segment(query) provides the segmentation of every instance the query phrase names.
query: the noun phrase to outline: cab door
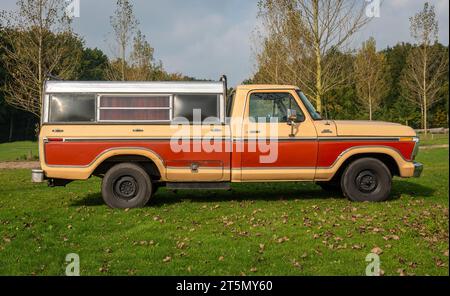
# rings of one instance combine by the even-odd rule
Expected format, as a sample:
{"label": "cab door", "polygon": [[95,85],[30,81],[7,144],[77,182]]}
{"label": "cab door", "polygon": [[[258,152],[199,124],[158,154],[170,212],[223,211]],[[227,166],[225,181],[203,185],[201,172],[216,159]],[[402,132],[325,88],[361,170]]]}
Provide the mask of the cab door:
{"label": "cab door", "polygon": [[[244,149],[241,159],[241,171],[242,181],[259,181],[276,180],[280,181],[299,180],[314,180],[317,160],[318,148],[317,134],[312,120],[294,90],[256,90],[249,92],[247,97],[242,130]],[[290,122],[289,117],[293,109],[297,117]]]}

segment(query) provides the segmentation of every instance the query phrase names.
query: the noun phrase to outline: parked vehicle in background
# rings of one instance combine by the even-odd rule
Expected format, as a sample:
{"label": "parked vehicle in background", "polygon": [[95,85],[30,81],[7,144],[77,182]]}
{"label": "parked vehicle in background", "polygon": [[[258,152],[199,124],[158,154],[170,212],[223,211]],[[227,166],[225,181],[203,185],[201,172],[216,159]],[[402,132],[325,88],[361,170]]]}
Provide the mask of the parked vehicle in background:
{"label": "parked vehicle in background", "polygon": [[326,190],[341,190],[345,196],[354,201],[384,201],[389,197],[393,176],[418,177],[424,166],[413,161],[418,151],[418,139],[411,127],[385,122],[324,120],[302,92],[296,86],[280,85],[239,85],[232,96],[227,97],[226,79],[215,82],[92,82],[46,81],[43,100],[42,123],[39,140],[41,170],[32,172],[36,181],[48,180],[51,186],[64,185],[74,180],[84,180],[94,175],[102,178],[102,195],[105,202],[112,208],[128,208],[144,206],[160,185],[178,189],[228,189],[231,182],[262,182],[307,181],[316,182]]}

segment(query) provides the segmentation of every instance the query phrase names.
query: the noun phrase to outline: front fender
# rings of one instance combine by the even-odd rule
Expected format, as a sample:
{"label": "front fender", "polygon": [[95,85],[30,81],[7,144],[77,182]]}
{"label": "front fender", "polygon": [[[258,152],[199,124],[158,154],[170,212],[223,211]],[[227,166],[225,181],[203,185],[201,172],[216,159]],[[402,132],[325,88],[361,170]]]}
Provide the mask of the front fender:
{"label": "front fender", "polygon": [[333,164],[329,167],[318,167],[316,170],[315,180],[320,181],[328,181],[334,177],[334,176],[341,167],[349,158],[357,155],[370,154],[375,154],[388,155],[394,160],[398,167],[399,173],[401,177],[412,177],[414,174],[414,163],[410,161],[405,160],[401,153],[396,149],[392,147],[386,146],[366,146],[362,147],[352,147],[342,152],[337,158]]}

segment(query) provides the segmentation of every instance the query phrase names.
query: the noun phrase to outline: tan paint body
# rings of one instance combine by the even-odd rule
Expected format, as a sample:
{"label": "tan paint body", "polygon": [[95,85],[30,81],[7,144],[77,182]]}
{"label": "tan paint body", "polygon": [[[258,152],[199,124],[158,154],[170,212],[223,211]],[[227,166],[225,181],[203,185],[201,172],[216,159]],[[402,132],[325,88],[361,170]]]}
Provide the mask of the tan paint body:
{"label": "tan paint body", "polygon": [[[324,168],[308,167],[293,168],[273,167],[236,167],[214,168],[200,167],[198,173],[192,175],[190,167],[182,168],[169,166],[163,158],[152,150],[131,146],[108,149],[99,154],[92,162],[84,166],[56,166],[48,165],[45,158],[45,141],[50,138],[62,138],[66,139],[77,138],[89,139],[116,138],[170,138],[175,132],[179,136],[188,135],[200,138],[209,137],[219,137],[236,141],[244,140],[251,137],[250,132],[256,128],[260,129],[260,136],[271,135],[269,124],[257,127],[248,121],[249,106],[248,101],[249,95],[254,92],[288,92],[294,97],[305,116],[305,121],[296,126],[295,138],[301,140],[334,137],[415,137],[415,133],[411,128],[397,124],[381,122],[349,121],[313,121],[297,94],[295,86],[263,85],[244,85],[237,88],[232,109],[231,124],[219,124],[203,126],[191,126],[185,130],[176,130],[168,124],[84,124],[80,125],[44,124],[41,129],[39,139],[40,164],[47,178],[54,178],[80,180],[89,178],[97,167],[110,157],[120,155],[139,155],[147,158],[155,164],[161,175],[161,181],[183,182],[196,181],[220,181],[243,182],[276,181],[326,181],[331,179],[347,158],[362,153],[377,153],[389,155],[396,161],[401,177],[412,177],[414,172],[414,165],[412,161],[406,161],[399,151],[386,146],[355,147],[347,150],[336,159],[332,166]],[[282,139],[288,138],[292,128],[285,123],[277,123],[277,138]],[[138,133],[133,131],[137,129],[142,130]]]}

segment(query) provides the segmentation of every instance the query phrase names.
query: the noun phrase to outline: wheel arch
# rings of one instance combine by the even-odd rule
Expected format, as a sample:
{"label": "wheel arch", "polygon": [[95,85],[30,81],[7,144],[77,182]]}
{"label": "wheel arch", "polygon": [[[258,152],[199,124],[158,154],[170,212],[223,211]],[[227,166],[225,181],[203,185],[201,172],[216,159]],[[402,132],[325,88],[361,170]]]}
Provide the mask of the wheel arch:
{"label": "wheel arch", "polygon": [[329,179],[330,180],[334,180],[339,179],[345,169],[349,164],[358,159],[368,157],[377,159],[384,163],[388,168],[393,176],[402,176],[402,168],[401,163],[406,162],[401,153],[393,148],[389,147],[364,147],[362,148],[355,148],[343,153],[336,162],[337,170],[336,168]]}
{"label": "wheel arch", "polygon": [[150,175],[158,179],[162,178],[165,174],[165,169],[164,162],[158,154],[151,150],[146,148],[136,148],[123,148],[111,149],[101,154],[94,162],[91,166],[90,171],[90,175],[101,175],[105,173],[109,168],[118,163],[127,162],[132,162],[141,164],[147,172]]}

